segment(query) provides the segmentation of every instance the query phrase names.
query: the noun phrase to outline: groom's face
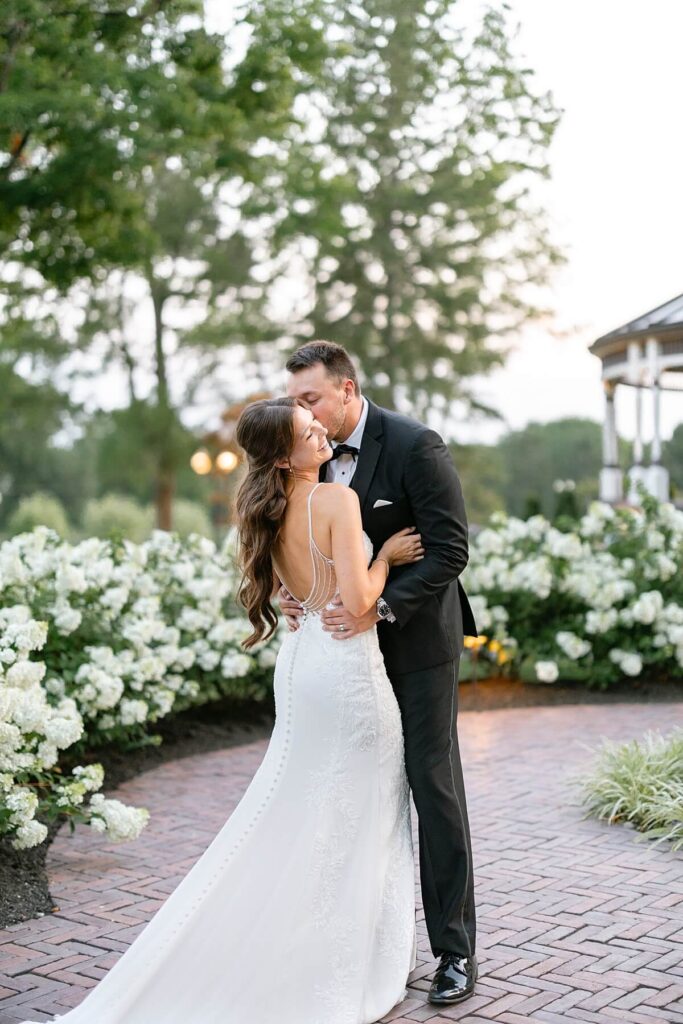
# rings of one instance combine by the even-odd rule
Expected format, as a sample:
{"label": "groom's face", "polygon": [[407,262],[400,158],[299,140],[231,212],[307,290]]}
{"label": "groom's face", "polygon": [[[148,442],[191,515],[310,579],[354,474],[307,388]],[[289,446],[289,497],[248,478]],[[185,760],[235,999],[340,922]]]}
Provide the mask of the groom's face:
{"label": "groom's face", "polygon": [[[344,440],[346,436],[345,423],[350,395],[354,394],[352,381],[337,383],[327,372],[323,364],[317,363],[288,375],[287,392],[289,396],[303,400],[310,408],[315,418],[327,429],[329,440]],[[350,393],[347,384],[351,385]]]}

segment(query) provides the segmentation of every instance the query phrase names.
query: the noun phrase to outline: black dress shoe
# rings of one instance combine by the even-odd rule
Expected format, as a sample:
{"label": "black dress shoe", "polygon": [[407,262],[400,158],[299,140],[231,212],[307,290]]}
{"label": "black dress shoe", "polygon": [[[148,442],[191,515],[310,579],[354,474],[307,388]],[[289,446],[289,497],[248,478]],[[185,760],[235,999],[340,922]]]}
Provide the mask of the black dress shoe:
{"label": "black dress shoe", "polygon": [[450,1004],[465,999],[473,993],[478,973],[478,963],[475,955],[464,956],[454,953],[444,953],[436,970],[428,997],[430,1003],[437,1004]]}

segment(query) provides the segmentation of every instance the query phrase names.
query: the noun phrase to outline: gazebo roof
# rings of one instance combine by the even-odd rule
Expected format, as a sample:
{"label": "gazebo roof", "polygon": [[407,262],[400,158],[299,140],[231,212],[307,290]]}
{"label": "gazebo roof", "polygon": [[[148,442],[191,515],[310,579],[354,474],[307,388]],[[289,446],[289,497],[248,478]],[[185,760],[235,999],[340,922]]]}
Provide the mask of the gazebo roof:
{"label": "gazebo roof", "polygon": [[648,312],[598,338],[590,347],[590,351],[597,355],[604,346],[614,347],[614,343],[620,341],[626,342],[632,339],[665,334],[669,337],[672,332],[679,331],[683,336],[683,293]]}

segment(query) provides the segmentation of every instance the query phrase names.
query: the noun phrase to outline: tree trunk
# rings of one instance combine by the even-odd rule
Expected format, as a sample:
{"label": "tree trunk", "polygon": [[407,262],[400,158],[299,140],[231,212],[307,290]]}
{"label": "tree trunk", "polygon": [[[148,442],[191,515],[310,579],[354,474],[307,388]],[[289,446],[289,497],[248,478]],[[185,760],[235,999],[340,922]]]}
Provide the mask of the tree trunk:
{"label": "tree trunk", "polygon": [[164,285],[155,279],[151,269],[148,278],[154,309],[155,331],[154,339],[155,351],[155,366],[157,382],[158,435],[157,440],[157,467],[155,495],[157,529],[169,531],[172,529],[172,498],[175,482],[175,472],[170,441],[172,436],[170,428],[172,418],[169,400],[166,362],[163,344],[163,311],[168,295]]}
{"label": "tree trunk", "polygon": [[156,504],[156,525],[158,529],[169,531],[172,529],[172,497],[174,492],[175,474],[172,472],[160,469],[157,475],[155,500]]}

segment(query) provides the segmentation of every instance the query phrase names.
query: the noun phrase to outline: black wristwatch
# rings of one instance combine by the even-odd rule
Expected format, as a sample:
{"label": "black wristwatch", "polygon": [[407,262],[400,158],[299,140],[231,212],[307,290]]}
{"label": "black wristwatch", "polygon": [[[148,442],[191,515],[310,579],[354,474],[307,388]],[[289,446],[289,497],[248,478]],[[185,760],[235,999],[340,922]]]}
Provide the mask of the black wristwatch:
{"label": "black wristwatch", "polygon": [[381,597],[377,599],[376,606],[376,610],[379,617],[383,620],[392,623],[396,621],[396,618],[389,606],[384,599]]}

